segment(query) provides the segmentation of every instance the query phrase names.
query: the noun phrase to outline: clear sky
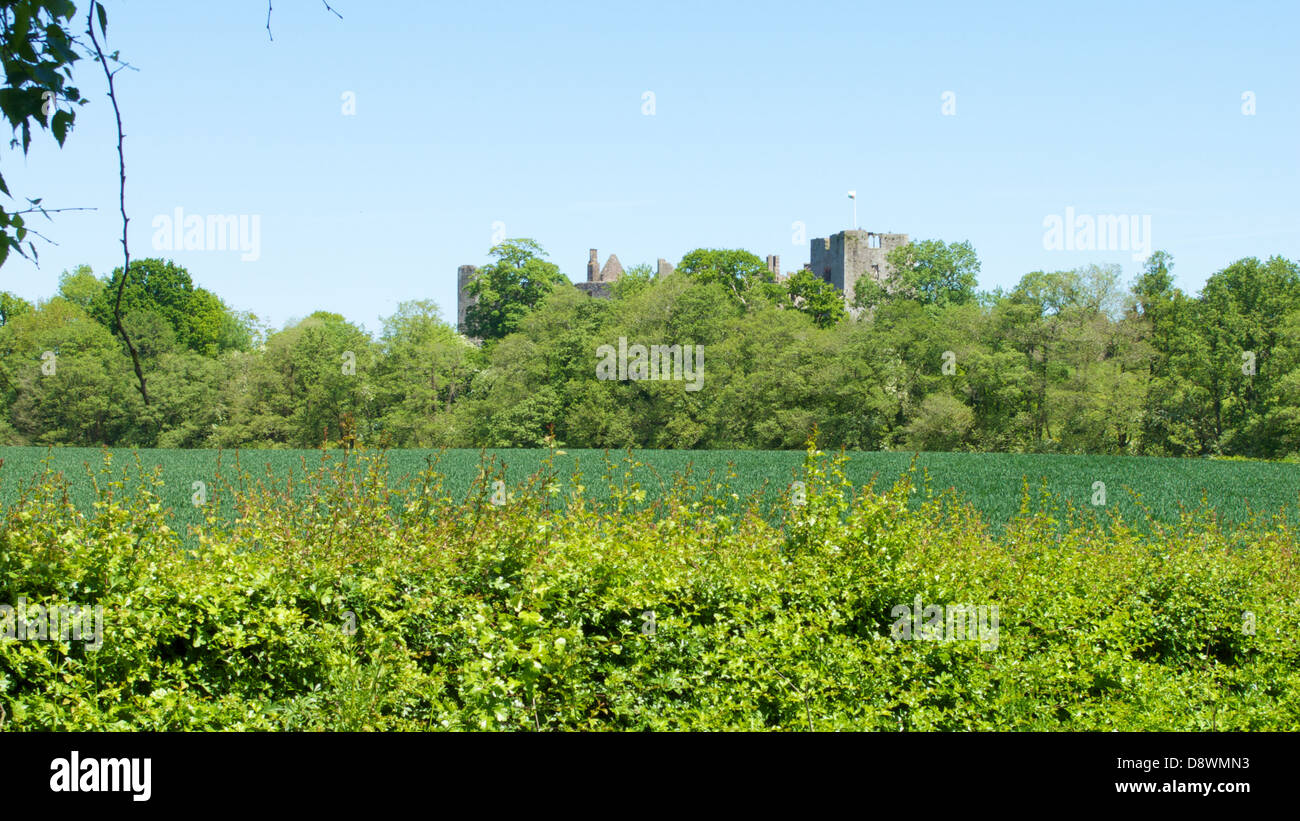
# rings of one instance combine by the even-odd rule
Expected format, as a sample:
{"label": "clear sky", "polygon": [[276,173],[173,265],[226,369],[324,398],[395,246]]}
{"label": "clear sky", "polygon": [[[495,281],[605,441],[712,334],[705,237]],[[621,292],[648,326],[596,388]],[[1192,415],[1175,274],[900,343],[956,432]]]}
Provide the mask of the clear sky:
{"label": "clear sky", "polygon": [[[1066,213],[1150,217],[1152,247],[1172,252],[1179,286],[1194,293],[1214,271],[1243,256],[1300,258],[1300,50],[1295,47],[1300,5],[1293,2],[1015,4],[1011,3],[731,2],[402,2],[331,0],[342,21],[316,0],[276,0],[269,41],[263,0],[228,0],[218,3],[107,0],[109,45],[138,69],[118,76],[125,125],[132,256],[169,256],[236,309],[252,310],[275,327],[323,308],[375,330],[401,299],[432,298],[454,322],[457,265],[487,263],[494,230],[538,240],[570,278],[584,280],[588,248],[617,253],[626,268],[701,247],[742,247],[759,255],[780,254],[785,271],[808,262],[808,241],[852,226],[850,189],[857,190],[860,227],[974,244],[983,264],[980,288],[1011,287],[1027,272],[1118,261],[1128,282],[1140,267],[1130,250],[1048,250],[1043,220]],[[100,275],[121,264],[115,137],[100,67],[86,61],[77,65],[77,84],[89,99],[64,150],[40,136],[27,159],[6,150],[3,171],[16,198],[41,196],[48,207],[95,207],[32,224],[59,245],[38,244],[40,268],[15,258],[0,268],[0,288],[34,300],[54,293],[60,272],[86,262]],[[154,250],[154,219],[180,207],[185,214],[259,216],[260,256],[249,262],[232,250]],[[344,114],[346,91],[355,94],[355,115]],[[1255,114],[1243,114],[1245,92],[1253,93]]]}

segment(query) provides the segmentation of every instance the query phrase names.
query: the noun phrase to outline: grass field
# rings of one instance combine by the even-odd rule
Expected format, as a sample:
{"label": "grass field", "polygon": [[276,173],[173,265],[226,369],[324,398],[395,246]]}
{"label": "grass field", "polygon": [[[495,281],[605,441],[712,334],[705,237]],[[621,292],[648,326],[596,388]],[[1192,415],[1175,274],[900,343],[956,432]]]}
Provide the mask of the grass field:
{"label": "grass field", "polygon": [[[1027,487],[1031,508],[1075,509],[1080,515],[1121,516],[1129,522],[1177,522],[1181,509],[1210,509],[1227,525],[1281,513],[1292,523],[1300,519],[1300,464],[1130,457],[1013,454],[925,453],[914,456],[918,483],[937,495],[949,491],[973,505],[996,532],[1021,508]],[[25,485],[48,467],[70,481],[72,502],[85,511],[94,495],[90,473],[101,471],[105,454],[111,455],[113,471],[133,466],[137,457],[144,469],[160,468],[163,484],[159,492],[179,532],[200,521],[200,511],[192,502],[196,482],[203,482],[209,498],[221,493],[222,479],[233,482],[239,474],[271,484],[293,481],[301,493],[303,475],[348,457],[341,451],[278,451],[146,450],[75,448],[0,448],[0,505],[10,505]],[[565,493],[578,470],[588,499],[608,500],[611,482],[621,482],[628,469],[650,503],[684,473],[716,496],[741,507],[754,499],[764,510],[782,503],[803,462],[804,453],[789,451],[654,451],[618,452],[567,449],[554,459]],[[510,487],[523,483],[540,468],[547,450],[399,450],[388,452],[390,480],[401,485],[435,460],[446,479],[445,489],[457,500],[469,492],[486,458]],[[886,489],[912,465],[914,454],[897,452],[857,452],[849,454],[847,476],[854,484]],[[1095,482],[1105,483],[1106,505],[1094,506]]]}

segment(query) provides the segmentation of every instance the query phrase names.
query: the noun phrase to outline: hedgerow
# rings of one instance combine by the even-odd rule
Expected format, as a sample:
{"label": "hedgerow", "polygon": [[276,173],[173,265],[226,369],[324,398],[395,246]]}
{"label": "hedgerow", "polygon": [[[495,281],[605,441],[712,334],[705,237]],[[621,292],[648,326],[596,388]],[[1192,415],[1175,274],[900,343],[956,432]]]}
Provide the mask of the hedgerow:
{"label": "hedgerow", "polygon": [[[1186,512],[1177,524],[1077,517],[1025,500],[1020,514],[995,533],[967,503],[931,492],[915,469],[887,489],[852,485],[844,475],[844,456],[827,456],[810,445],[803,467],[788,480],[803,484],[773,511],[754,499],[742,511],[723,485],[679,481],[648,504],[633,457],[605,472],[597,501],[581,476],[547,462],[526,483],[506,488],[500,464],[487,458],[468,498],[454,499],[433,461],[412,482],[392,487],[385,453],[334,453],[298,487],[241,474],[213,489],[194,533],[176,533],[160,495],[160,471],[114,465],[110,454],[96,472],[94,509],[84,513],[68,500],[67,479],[49,468],[3,509],[0,521],[0,604],[102,606],[102,647],[79,640],[0,640],[0,720],[8,730],[1257,730],[1300,728],[1300,598],[1297,594],[1296,532],[1283,516],[1225,529],[1207,510]],[[990,641],[897,638],[897,607],[918,604],[998,608]]]}

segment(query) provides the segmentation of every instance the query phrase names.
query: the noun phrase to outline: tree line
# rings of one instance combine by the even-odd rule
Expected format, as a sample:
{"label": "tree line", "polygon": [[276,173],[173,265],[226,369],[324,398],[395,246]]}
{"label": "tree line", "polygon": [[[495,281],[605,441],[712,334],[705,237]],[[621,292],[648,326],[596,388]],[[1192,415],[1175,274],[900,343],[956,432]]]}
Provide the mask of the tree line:
{"label": "tree line", "polygon": [[[143,404],[113,313],[122,270],[98,278],[86,265],[62,276],[57,294],[36,304],[0,292],[0,444],[261,448],[367,445],[373,447],[533,447],[549,442],[591,448],[800,448],[816,428],[821,444],[845,448],[1132,454],[1186,456],[1300,457],[1300,265],[1280,257],[1242,259],[1213,274],[1195,296],[1174,288],[1171,255],[1156,251],[1133,282],[1123,284],[1120,266],[1090,265],[1073,270],[1029,272],[1012,290],[977,291],[978,257],[968,242],[919,241],[890,252],[894,277],[861,280],[847,307],[841,293],[806,269],[778,282],[758,256],[742,250],[696,249],[664,278],[645,265],[631,267],[605,300],[578,291],[532,240],[508,240],[493,248],[469,289],[476,298],[461,335],[430,300],[403,301],[375,337],[337,314],[319,311],[274,331],[195,284],[187,270],[161,258],[133,262],[121,307],[123,328],[136,345],[150,388],[150,404]],[[622,338],[634,344],[703,347],[703,378],[693,391],[677,380],[598,380],[596,350]]]}

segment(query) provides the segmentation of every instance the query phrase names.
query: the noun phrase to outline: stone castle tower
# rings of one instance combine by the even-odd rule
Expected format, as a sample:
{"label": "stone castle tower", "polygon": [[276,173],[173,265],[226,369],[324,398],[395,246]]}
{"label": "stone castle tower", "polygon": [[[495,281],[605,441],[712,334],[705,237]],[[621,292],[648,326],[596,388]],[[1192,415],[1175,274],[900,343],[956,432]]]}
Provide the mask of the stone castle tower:
{"label": "stone castle tower", "polygon": [[887,254],[893,249],[910,243],[908,234],[878,233],[861,230],[845,230],[826,238],[811,239],[809,271],[844,292],[846,302],[852,303],[857,280],[868,275],[879,283],[893,274],[886,261]]}

